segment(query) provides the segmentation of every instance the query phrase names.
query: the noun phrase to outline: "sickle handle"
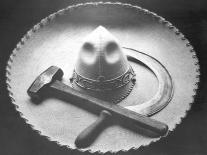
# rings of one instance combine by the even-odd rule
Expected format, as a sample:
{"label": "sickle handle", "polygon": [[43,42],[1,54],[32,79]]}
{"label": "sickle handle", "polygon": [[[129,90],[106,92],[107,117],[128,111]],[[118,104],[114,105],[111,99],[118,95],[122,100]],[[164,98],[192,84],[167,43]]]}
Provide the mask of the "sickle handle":
{"label": "sickle handle", "polygon": [[101,111],[99,118],[93,123],[88,127],[81,132],[78,136],[75,141],[75,145],[80,148],[83,148],[91,145],[97,136],[101,131],[104,128],[105,124],[110,117],[111,119],[111,113],[105,110]]}
{"label": "sickle handle", "polygon": [[[106,123],[112,116],[113,115],[109,112],[105,110],[103,110],[100,114],[99,118],[93,123],[88,127],[81,132],[78,136],[75,141],[75,145],[80,148],[84,148],[89,146],[93,143],[95,139],[98,135],[104,128],[106,124]],[[156,121],[146,116],[142,115],[139,116],[142,117],[143,117],[145,123],[142,123],[138,120],[137,122],[143,124],[141,125],[133,121],[131,124],[132,129],[133,129],[147,136],[154,138],[162,136],[166,134],[168,130],[168,126],[162,122]],[[143,125],[146,125],[146,124],[150,124],[150,126],[144,127]],[[130,121],[127,122],[130,123]],[[157,130],[158,129],[160,130]]]}

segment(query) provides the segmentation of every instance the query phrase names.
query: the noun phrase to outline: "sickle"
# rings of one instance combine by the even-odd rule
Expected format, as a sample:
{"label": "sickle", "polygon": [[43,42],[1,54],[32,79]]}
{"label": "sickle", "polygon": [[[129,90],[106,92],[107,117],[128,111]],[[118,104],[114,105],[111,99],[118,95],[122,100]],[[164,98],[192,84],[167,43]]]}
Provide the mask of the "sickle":
{"label": "sickle", "polygon": [[[128,60],[136,63],[143,64],[152,71],[157,78],[158,80],[159,85],[158,86],[158,90],[154,97],[150,100],[141,104],[133,106],[126,106],[125,108],[133,111],[140,114],[144,115],[149,116],[163,109],[170,101],[173,95],[173,84],[172,79],[168,71],[167,70],[159,61],[152,57],[146,54],[133,49],[128,48],[124,48],[128,50],[129,50],[129,54],[127,51],[127,56]],[[103,110],[101,113],[99,118],[93,123],[88,127],[81,132],[77,137],[75,141],[76,146],[79,147],[83,148],[89,146],[94,141],[98,131],[102,129],[106,121],[112,116],[110,112]]]}
{"label": "sickle", "polygon": [[124,48],[127,49],[129,52],[127,56],[128,60],[137,63],[142,63],[153,72],[156,77],[157,77],[159,85],[158,86],[158,90],[154,97],[150,100],[141,104],[133,106],[127,106],[124,108],[126,108],[133,111],[143,115],[150,116],[159,111],[163,109],[170,101],[173,95],[173,82],[171,77],[168,71],[167,70],[159,61],[152,57],[146,54],[130,48]]}

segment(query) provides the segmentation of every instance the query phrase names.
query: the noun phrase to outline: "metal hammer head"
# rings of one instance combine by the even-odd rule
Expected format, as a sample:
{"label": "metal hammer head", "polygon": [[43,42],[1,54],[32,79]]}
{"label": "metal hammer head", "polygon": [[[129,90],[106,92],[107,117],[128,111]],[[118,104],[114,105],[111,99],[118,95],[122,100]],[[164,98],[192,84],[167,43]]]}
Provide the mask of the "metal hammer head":
{"label": "metal hammer head", "polygon": [[43,73],[38,76],[28,89],[27,92],[30,97],[34,99],[39,99],[41,98],[42,90],[45,88],[51,83],[55,80],[59,80],[61,79],[63,75],[63,71],[59,68],[55,66],[52,66],[50,67],[43,72]]}

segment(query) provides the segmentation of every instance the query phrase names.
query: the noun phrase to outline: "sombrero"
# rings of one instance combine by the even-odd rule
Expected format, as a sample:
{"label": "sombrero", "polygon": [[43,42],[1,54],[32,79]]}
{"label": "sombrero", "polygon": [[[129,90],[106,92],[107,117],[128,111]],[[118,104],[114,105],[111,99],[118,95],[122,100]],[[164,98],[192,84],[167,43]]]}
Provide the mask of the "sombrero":
{"label": "sombrero", "polygon": [[[101,152],[116,152],[122,150],[136,149],[140,147],[159,140],[159,138],[148,137],[116,124],[108,126],[97,138],[93,144],[87,148],[77,148],[74,143],[77,136],[81,131],[96,120],[97,116],[93,113],[68,102],[52,97],[44,99],[40,104],[35,104],[27,94],[27,90],[36,77],[47,68],[54,65],[59,67],[63,70],[64,74],[62,82],[70,86],[75,85],[73,89],[78,89],[82,86],[81,91],[90,92],[83,83],[74,80],[74,71],[79,75],[83,77],[88,76],[89,81],[94,79],[83,71],[84,76],[80,73],[83,66],[77,61],[80,57],[79,53],[83,42],[83,38],[89,35],[100,25],[106,28],[109,33],[119,39],[120,50],[124,55],[120,54],[120,59],[126,68],[122,69],[119,74],[115,75],[115,78],[124,75],[132,68],[136,76],[130,76],[128,81],[122,86],[124,87],[131,85],[123,90],[121,84],[123,95],[118,94],[112,95],[118,98],[117,104],[141,114],[147,115],[156,120],[166,123],[171,131],[180,123],[193,102],[199,80],[199,67],[197,58],[195,52],[190,44],[184,36],[171,24],[159,16],[153,13],[139,7],[120,3],[100,3],[88,3],[75,5],[59,11],[44,19],[27,33],[17,45],[12,54],[8,62],[7,71],[7,84],[10,96],[17,109],[34,130],[38,130],[40,134],[45,136],[61,145],[65,145],[71,149],[78,149],[82,151],[88,150],[92,152],[100,151]],[[136,78],[136,82],[131,84],[131,79]],[[87,85],[87,88],[94,88],[93,85]],[[109,75],[109,81],[115,79]],[[111,84],[107,86],[103,88],[111,88]],[[97,86],[97,81],[95,80],[95,85]],[[128,60],[125,60],[125,54]],[[90,46],[85,48],[90,49]]]}

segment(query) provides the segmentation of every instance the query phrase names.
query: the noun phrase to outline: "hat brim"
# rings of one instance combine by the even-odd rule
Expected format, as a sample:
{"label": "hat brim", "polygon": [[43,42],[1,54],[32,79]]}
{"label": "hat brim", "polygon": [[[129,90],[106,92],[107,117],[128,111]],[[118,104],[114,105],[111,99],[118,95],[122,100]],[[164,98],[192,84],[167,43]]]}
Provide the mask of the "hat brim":
{"label": "hat brim", "polygon": [[[77,135],[86,127],[97,119],[97,116],[90,112],[71,103],[54,98],[49,98],[44,100],[38,105],[32,102],[26,92],[30,85],[38,75],[51,65],[55,65],[61,68],[64,72],[63,82],[70,85],[69,78],[71,77],[77,57],[77,50],[83,38],[99,25],[103,25],[114,35],[119,38],[123,46],[135,49],[143,52],[155,58],[165,66],[171,75],[175,86],[174,95],[171,101],[167,107],[152,117],[168,125],[170,131],[174,129],[177,123],[184,117],[192,102],[198,80],[198,72],[199,66],[194,64],[197,63],[196,55],[189,43],[179,31],[161,17],[140,8],[118,3],[94,3],[90,4],[79,5],[62,10],[57,13],[51,15],[43,20],[27,33],[14,51],[8,63],[7,73],[8,81],[8,87],[12,101],[17,107],[17,109],[27,121],[27,123],[31,124],[35,130],[39,130],[41,134],[46,136],[62,145],[66,145],[75,150],[74,142]],[[88,148],[83,150],[99,151],[104,152],[110,151],[115,152],[121,150],[128,150],[132,148],[138,148],[151,142],[160,139],[146,137],[138,133],[133,132],[118,125],[113,125],[106,129],[97,139],[93,145]],[[156,93],[158,86],[157,80],[153,73],[144,67],[135,63],[131,63],[138,80],[129,96],[118,104],[125,106],[140,104],[149,99]]]}

